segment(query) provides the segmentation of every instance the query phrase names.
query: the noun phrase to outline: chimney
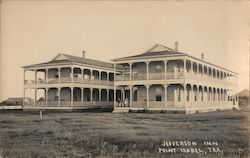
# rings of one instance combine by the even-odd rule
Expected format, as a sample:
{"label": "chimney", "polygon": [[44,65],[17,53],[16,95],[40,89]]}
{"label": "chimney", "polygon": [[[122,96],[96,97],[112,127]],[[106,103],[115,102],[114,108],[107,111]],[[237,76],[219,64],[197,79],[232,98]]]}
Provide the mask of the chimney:
{"label": "chimney", "polygon": [[85,50],[83,50],[82,53],[82,58],[85,58]]}
{"label": "chimney", "polygon": [[201,53],[201,59],[204,60],[204,53]]}
{"label": "chimney", "polygon": [[178,49],[178,41],[176,41],[175,44],[175,50],[177,53]]}

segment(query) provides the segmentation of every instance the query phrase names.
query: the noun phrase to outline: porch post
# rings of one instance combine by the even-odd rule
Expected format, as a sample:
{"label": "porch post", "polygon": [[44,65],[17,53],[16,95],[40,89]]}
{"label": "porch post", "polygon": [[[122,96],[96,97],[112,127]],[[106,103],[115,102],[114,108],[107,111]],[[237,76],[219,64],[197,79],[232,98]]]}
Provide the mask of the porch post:
{"label": "porch post", "polygon": [[130,73],[130,81],[132,81],[132,63],[129,63]]}
{"label": "porch post", "polygon": [[193,85],[190,84],[190,101],[192,104],[193,100],[194,93],[193,90]]}
{"label": "porch post", "polygon": [[125,91],[123,86],[122,88],[122,99],[123,103],[125,100]]}
{"label": "porch post", "polygon": [[114,85],[114,107],[116,107],[116,85]]}
{"label": "porch post", "polygon": [[44,88],[44,105],[42,106],[46,106],[46,88]]}
{"label": "porch post", "polygon": [[61,81],[61,71],[60,73],[61,68],[58,68],[58,81],[59,85]]}
{"label": "porch post", "polygon": [[164,60],[164,69],[165,67],[164,72],[164,78],[166,81],[167,77],[167,60]]}
{"label": "porch post", "polygon": [[61,103],[60,94],[61,88],[60,87],[56,89],[58,89],[58,107],[60,107]]}
{"label": "porch post", "polygon": [[147,83],[146,87],[147,93],[147,110],[149,107],[149,85]]}
{"label": "porch post", "polygon": [[131,84],[130,86],[130,107],[132,107],[133,93],[133,88]]}
{"label": "porch post", "polygon": [[34,106],[36,106],[37,93],[37,89],[35,87],[34,91],[35,89],[35,95],[34,102]]}
{"label": "porch post", "polygon": [[45,69],[46,73],[45,71],[45,83],[48,83],[48,69]]}
{"label": "porch post", "polygon": [[71,106],[73,109],[73,92],[74,88],[73,87],[69,88],[71,89]]}
{"label": "porch post", "polygon": [[146,79],[149,80],[149,61],[146,61]]}
{"label": "porch post", "polygon": [[184,65],[184,74],[183,75],[185,79],[186,77],[186,59],[185,58],[183,59]]}
{"label": "porch post", "polygon": [[106,85],[107,83],[110,87],[109,80],[109,72],[106,72],[107,76],[107,80]]}
{"label": "porch post", "polygon": [[81,88],[81,104],[83,107],[83,96],[84,88]]}
{"label": "porch post", "polygon": [[46,94],[45,101],[46,101],[45,104],[46,108],[48,105],[48,90],[50,89],[46,88],[45,91],[45,96]]}
{"label": "porch post", "polygon": [[116,87],[115,83],[116,79],[116,65],[114,62],[114,78],[113,91],[114,91],[113,95],[114,99],[113,97],[114,103],[113,101],[114,105],[114,109],[116,105]]}
{"label": "porch post", "polygon": [[167,107],[167,90],[168,84],[164,84],[165,97],[165,107]]}
{"label": "porch post", "polygon": [[93,93],[93,88],[90,88],[90,99],[91,103],[93,100],[93,96],[92,91]]}
{"label": "porch post", "polygon": [[74,69],[71,65],[71,72],[70,76],[71,80],[71,83],[73,83],[73,71]]}

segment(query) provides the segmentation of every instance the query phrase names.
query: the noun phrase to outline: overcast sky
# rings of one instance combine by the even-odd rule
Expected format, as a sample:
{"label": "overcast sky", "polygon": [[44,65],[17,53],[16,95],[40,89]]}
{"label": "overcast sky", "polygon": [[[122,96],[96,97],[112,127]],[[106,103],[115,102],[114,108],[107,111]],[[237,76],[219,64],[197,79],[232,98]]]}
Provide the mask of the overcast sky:
{"label": "overcast sky", "polygon": [[247,1],[147,1],[122,1],[118,2],[112,1],[38,1],[23,1],[15,0],[9,1],[3,0],[1,6],[1,25],[0,88],[0,101],[11,97],[21,97],[23,94],[23,71],[21,66],[49,61],[59,53],[67,53],[72,55],[81,56],[82,49],[86,51],[86,57],[99,60],[109,61],[110,59],[142,53],[156,43],[160,43],[169,47],[174,47],[174,42],[179,40],[179,50],[195,57],[200,57],[201,52],[205,54],[205,60],[226,68],[230,69],[239,73],[239,91],[249,87],[249,42],[248,38],[249,34],[249,5]]}

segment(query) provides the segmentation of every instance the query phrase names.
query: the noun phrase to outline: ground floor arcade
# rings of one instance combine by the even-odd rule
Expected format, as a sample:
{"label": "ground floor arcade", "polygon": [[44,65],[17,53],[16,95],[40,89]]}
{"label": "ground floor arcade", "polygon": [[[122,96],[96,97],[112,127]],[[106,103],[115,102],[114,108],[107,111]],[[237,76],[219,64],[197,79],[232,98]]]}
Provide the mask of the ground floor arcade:
{"label": "ground floor arcade", "polygon": [[[112,89],[91,88],[85,87],[51,87],[49,88],[35,88],[31,89],[31,88],[24,89],[24,98],[31,98],[32,102],[24,103],[24,108],[31,107],[49,107],[53,108],[64,107],[97,107],[113,107],[114,102],[114,90]],[[120,90],[116,90],[116,94],[115,96],[120,97],[121,92]]]}
{"label": "ground floor arcade", "polygon": [[149,109],[184,110],[191,109],[189,110],[204,109],[215,109],[213,110],[222,109],[229,109],[235,107],[237,107],[238,103],[238,97],[235,91],[230,90],[217,87],[205,86],[200,85],[182,84],[154,84],[150,85],[120,85],[115,87],[121,89],[121,94],[115,102],[115,109],[125,108],[130,109]]}

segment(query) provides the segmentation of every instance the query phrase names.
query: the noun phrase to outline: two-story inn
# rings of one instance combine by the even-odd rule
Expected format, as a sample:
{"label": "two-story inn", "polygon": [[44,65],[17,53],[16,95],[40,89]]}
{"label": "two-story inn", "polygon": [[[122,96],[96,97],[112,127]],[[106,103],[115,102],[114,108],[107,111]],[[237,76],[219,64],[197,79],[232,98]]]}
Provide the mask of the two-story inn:
{"label": "two-story inn", "polygon": [[[28,70],[34,73],[34,79],[24,79],[24,98],[27,90],[32,88],[34,96],[34,102],[28,105],[24,104],[24,109],[70,109],[103,108],[114,108],[114,112],[145,111],[165,111],[191,113],[230,109],[238,108],[238,98],[237,94],[238,78],[238,74],[232,71],[205,61],[203,53],[201,58],[196,58],[184,53],[178,51],[178,43],[176,43],[176,48],[172,49],[162,45],[157,44],[142,54],[114,59],[110,63],[88,59],[84,57],[77,57],[64,54],[60,54],[52,60],[48,62],[34,65],[24,66],[24,77]],[[37,97],[37,91],[43,91],[43,97]],[[39,73],[43,74],[38,78]]]}
{"label": "two-story inn", "polygon": [[[83,57],[77,57],[65,54],[58,54],[55,58],[48,62],[32,65],[24,66],[24,98],[30,97],[35,101],[31,103],[24,102],[23,110],[40,109],[53,109],[74,110],[94,108],[112,108],[114,103],[114,75],[115,73],[113,64],[106,62],[99,61],[85,58],[83,53]],[[39,92],[40,96],[37,96]]]}

